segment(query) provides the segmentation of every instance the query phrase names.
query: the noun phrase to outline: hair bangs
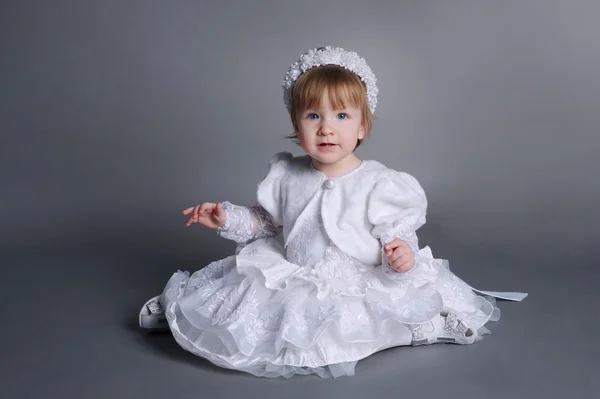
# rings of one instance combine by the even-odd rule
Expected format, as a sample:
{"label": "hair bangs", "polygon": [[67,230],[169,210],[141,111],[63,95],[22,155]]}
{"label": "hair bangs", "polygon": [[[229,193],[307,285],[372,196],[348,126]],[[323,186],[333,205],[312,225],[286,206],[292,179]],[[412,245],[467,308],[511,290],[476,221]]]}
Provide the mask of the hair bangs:
{"label": "hair bangs", "polygon": [[325,94],[327,94],[334,109],[343,109],[349,107],[362,108],[366,105],[366,89],[360,78],[350,71],[338,66],[327,65],[314,68],[308,71],[299,78],[294,88],[292,95],[292,100],[293,108],[298,112],[305,110],[319,107]]}

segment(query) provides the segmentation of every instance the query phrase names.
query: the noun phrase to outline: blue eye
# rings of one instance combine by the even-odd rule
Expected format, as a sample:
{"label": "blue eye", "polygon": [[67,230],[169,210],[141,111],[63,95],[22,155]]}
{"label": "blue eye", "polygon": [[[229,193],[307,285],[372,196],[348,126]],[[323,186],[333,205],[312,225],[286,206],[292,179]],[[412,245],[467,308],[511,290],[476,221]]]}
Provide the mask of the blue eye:
{"label": "blue eye", "polygon": [[345,113],[339,113],[337,116],[338,118],[343,120],[347,118],[349,116]]}
{"label": "blue eye", "polygon": [[313,120],[318,118],[318,115],[314,113],[311,113],[307,115],[307,118]]}

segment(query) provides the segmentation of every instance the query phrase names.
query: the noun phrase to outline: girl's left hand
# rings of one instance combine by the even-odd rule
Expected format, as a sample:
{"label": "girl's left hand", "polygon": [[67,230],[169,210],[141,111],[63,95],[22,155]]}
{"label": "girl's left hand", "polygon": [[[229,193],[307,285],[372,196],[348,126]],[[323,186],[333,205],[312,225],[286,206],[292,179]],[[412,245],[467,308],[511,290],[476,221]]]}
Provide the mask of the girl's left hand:
{"label": "girl's left hand", "polygon": [[414,255],[412,250],[406,242],[397,238],[384,246],[385,255],[390,267],[397,272],[406,272],[410,270],[414,267]]}

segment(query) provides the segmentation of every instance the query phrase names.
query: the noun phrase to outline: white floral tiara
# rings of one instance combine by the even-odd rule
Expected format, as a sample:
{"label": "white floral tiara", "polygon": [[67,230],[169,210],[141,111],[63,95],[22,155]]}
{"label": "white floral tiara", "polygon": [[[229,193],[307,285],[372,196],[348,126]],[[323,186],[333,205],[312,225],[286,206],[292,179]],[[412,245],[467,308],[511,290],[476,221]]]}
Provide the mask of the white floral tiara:
{"label": "white floral tiara", "polygon": [[292,64],[289,68],[285,76],[283,84],[284,97],[284,102],[288,111],[291,112],[291,96],[292,88],[295,82],[301,74],[314,67],[333,64],[338,65],[355,73],[366,85],[368,105],[370,109],[374,114],[377,103],[377,99],[378,89],[376,84],[377,80],[373,72],[364,59],[359,56],[356,52],[347,51],[341,48],[333,48],[329,46],[309,50],[301,55],[299,60]]}

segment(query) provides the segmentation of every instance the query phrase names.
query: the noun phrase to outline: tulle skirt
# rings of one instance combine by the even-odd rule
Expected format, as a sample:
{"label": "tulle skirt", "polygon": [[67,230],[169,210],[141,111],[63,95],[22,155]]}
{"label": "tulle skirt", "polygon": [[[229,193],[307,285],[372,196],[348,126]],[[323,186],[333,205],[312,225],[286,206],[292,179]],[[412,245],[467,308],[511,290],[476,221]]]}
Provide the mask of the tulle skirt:
{"label": "tulle skirt", "polygon": [[450,307],[460,312],[470,326],[478,332],[478,339],[489,332],[484,326],[487,322],[498,320],[500,313],[493,298],[476,294],[470,286],[449,271],[447,261],[433,258],[428,246],[419,251],[417,266],[392,281],[380,266],[367,266],[351,260],[334,247],[328,249],[327,262],[321,262],[313,267],[299,266],[286,261],[284,249],[276,239],[260,239],[246,246],[239,254],[214,262],[192,274],[179,271],[170,278],[162,294],[161,299],[170,328],[178,344],[186,350],[204,358],[221,367],[238,370],[265,377],[289,377],[295,374],[316,374],[322,377],[336,377],[354,374],[355,365],[361,359],[386,348],[411,344],[412,335],[408,325],[426,323],[439,315],[443,308]]}

